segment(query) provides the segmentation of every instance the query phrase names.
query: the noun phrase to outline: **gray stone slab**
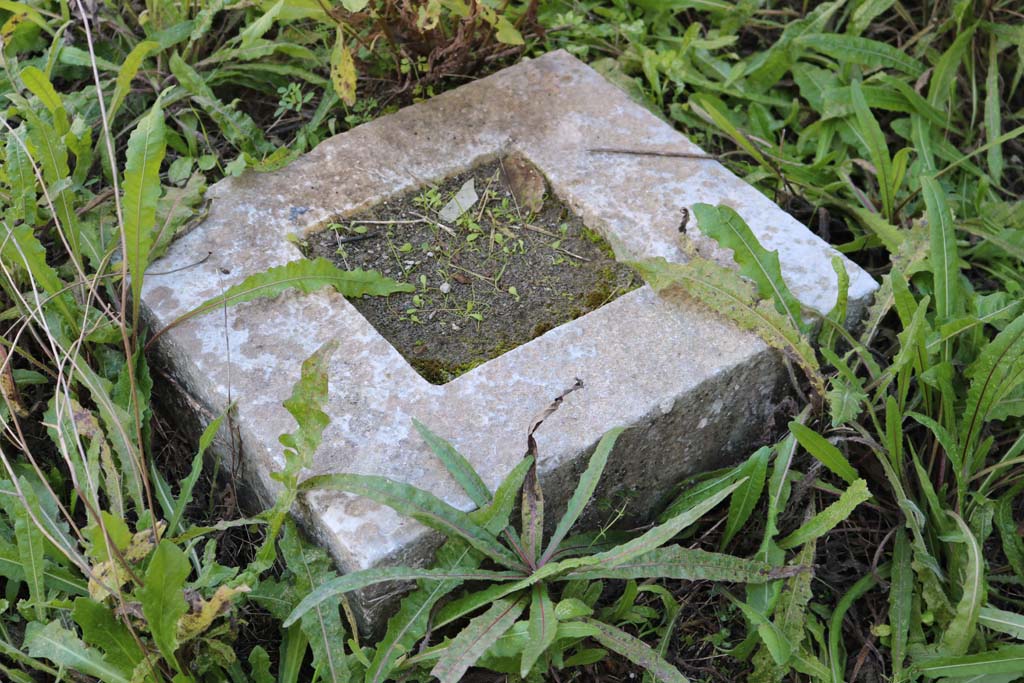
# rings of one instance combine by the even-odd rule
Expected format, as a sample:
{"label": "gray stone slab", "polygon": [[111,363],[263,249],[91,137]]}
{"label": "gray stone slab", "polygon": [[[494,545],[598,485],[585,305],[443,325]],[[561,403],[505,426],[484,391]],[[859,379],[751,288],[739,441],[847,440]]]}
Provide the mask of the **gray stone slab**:
{"label": "gray stone slab", "polygon": [[[538,431],[539,465],[551,509],[563,505],[597,440],[612,426],[631,425],[611,457],[601,497],[626,501],[628,517],[642,518],[684,474],[721,465],[765,438],[764,429],[785,385],[782,361],[758,339],[693,303],[643,287],[439,386],[428,384],[346,299],[330,291],[251,302],[191,320],[160,337],[157,350],[194,415],[217,414],[232,400],[237,401],[233,465],[264,504],[272,501],[277,484],[268,475],[283,465],[278,437],[295,426],[281,405],[298,377],[301,361],[331,338],[342,342],[330,365],[329,427],[310,473],[347,472],[382,474],[415,484],[466,510],[472,505],[431,455],[411,425],[415,417],[455,444],[493,488],[524,454],[526,429],[533,417],[578,377],[585,382]],[[150,328],[155,330],[249,275],[302,257],[289,237],[308,235],[336,216],[353,214],[390,196],[448,177],[494,156],[517,150],[544,171],[554,192],[612,244],[619,259],[684,258],[676,240],[681,208],[700,202],[733,206],[767,247],[779,250],[784,276],[797,297],[809,308],[826,312],[837,297],[832,249],[758,192],[712,160],[595,154],[592,147],[627,147],[699,153],[687,139],[567,53],[555,51],[336,136],[281,171],[226,179],[209,190],[213,200],[206,221],[174,243],[153,272],[182,271],[148,277],[142,297]],[[315,493],[301,503],[300,517],[346,572],[385,563],[424,562],[435,539],[423,527],[369,501],[335,493]],[[847,260],[853,305],[863,305],[877,285],[865,272]],[[360,609],[371,623],[380,616],[378,596],[363,594]]]}

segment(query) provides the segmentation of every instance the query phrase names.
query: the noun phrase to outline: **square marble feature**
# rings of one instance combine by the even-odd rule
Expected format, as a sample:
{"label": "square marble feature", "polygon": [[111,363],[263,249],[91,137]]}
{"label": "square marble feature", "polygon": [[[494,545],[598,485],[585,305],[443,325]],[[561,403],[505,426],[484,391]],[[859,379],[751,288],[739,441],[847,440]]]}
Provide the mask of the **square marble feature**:
{"label": "square marble feature", "polygon": [[[612,426],[629,426],[611,457],[599,498],[625,503],[627,517],[643,518],[683,475],[728,463],[765,438],[765,426],[787,384],[781,359],[758,339],[696,304],[643,287],[437,387],[421,377],[345,298],[331,291],[251,302],[206,315],[174,328],[157,341],[159,360],[173,378],[184,417],[201,424],[236,400],[233,439],[220,441],[220,452],[262,504],[271,503],[277,484],[268,475],[283,465],[278,436],[295,428],[283,405],[299,375],[301,361],[330,339],[342,342],[330,365],[329,425],[311,473],[350,472],[379,474],[407,481],[467,510],[472,506],[414,431],[412,417],[454,443],[493,488],[524,454],[529,421],[579,377],[584,383],[538,431],[539,465],[552,518],[564,504],[597,441]],[[227,178],[210,189],[211,205],[206,221],[174,243],[146,281],[143,296],[149,329],[156,330],[247,276],[302,257],[293,239],[320,229],[334,217],[353,214],[388,197],[455,175],[486,159],[517,150],[542,170],[556,195],[610,242],[620,260],[658,256],[681,261],[677,232],[681,208],[700,202],[731,205],[745,218],[766,248],[779,250],[784,275],[795,295],[808,307],[824,313],[836,299],[836,278],[829,261],[836,252],[753,188],[710,160],[593,153],[594,148],[634,148],[699,153],[698,147],[575,58],[560,51],[518,65],[331,138],[280,172]],[[327,491],[308,496],[297,510],[307,529],[328,549],[344,572],[376,565],[427,561],[437,539],[425,528],[367,500]],[[848,261],[851,306],[863,306],[877,285],[865,272]],[[379,623],[388,596],[363,593],[358,601],[367,624]]]}

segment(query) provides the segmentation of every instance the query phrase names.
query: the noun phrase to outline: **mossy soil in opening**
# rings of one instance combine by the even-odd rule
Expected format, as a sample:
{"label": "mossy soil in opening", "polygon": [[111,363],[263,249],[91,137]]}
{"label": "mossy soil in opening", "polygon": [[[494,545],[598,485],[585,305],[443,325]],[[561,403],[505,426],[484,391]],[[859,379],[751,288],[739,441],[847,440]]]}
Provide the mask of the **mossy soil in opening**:
{"label": "mossy soil in opening", "polygon": [[[632,270],[616,261],[608,244],[546,190],[542,174],[518,155],[486,163],[437,184],[389,199],[362,213],[338,220],[308,239],[307,256],[329,258],[342,268],[372,270],[416,286],[415,292],[353,299],[352,303],[422,376],[432,383],[443,384],[478,365],[601,306],[642,283]],[[471,179],[478,199],[453,221],[440,218],[445,208]]]}

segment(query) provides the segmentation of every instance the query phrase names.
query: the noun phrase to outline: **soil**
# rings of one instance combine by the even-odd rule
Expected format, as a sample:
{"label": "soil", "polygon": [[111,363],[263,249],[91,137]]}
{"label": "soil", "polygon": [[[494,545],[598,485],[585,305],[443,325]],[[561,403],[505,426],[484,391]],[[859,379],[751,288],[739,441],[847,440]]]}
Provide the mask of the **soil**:
{"label": "soil", "polygon": [[[388,200],[360,214],[339,219],[308,239],[306,255],[328,258],[344,269],[376,270],[393,279],[414,284],[416,292],[352,299],[353,304],[423,377],[435,384],[444,384],[476,366],[603,305],[641,284],[639,277],[625,265],[616,262],[610,246],[549,192],[543,194],[543,177],[534,167],[524,173],[522,157],[508,157],[480,165],[439,183]],[[444,222],[438,215],[470,178],[480,199],[455,220]]]}

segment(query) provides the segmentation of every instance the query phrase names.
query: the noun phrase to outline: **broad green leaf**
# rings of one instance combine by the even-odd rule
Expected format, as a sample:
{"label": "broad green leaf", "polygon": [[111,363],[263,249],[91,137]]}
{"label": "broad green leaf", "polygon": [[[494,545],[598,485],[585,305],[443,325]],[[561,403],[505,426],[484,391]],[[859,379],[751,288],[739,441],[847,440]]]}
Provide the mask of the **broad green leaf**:
{"label": "broad green leaf", "polygon": [[548,561],[555,553],[564,539],[592,499],[598,483],[606,465],[609,456],[624,428],[615,428],[610,430],[602,437],[590,458],[586,469],[581,476],[564,513],[550,539],[547,547],[541,559],[542,563]]}
{"label": "broad green leaf", "polygon": [[738,476],[745,478],[745,482],[735,490],[731,497],[729,511],[724,532],[719,545],[719,549],[725,548],[729,542],[745,525],[760,498],[764,488],[767,472],[768,461],[773,449],[769,447],[762,447],[753,453],[744,464],[738,468],[740,472]]}
{"label": "broad green leaf", "polygon": [[853,131],[860,141],[863,148],[867,150],[876,171],[879,190],[882,202],[882,215],[889,221],[893,220],[894,197],[895,193],[893,168],[887,142],[883,133],[864,97],[860,83],[855,81],[851,86],[851,96],[854,110],[856,125],[850,125]]}
{"label": "broad green leaf", "polygon": [[52,116],[57,134],[63,136],[68,130],[67,112],[60,96],[46,75],[35,66],[26,66],[19,75],[26,87],[38,97],[40,101]]}
{"label": "broad green leaf", "polygon": [[890,68],[898,70],[915,77],[924,72],[924,65],[902,50],[885,43],[857,36],[828,33],[817,33],[802,36],[796,40],[799,45],[832,57],[842,63],[852,63],[872,67]]}
{"label": "broad green leaf", "polygon": [[44,626],[39,622],[29,622],[26,632],[25,642],[30,656],[46,659],[58,665],[79,673],[94,677],[106,683],[129,683],[129,678],[103,658],[101,653],[85,645],[73,632],[63,628],[58,621],[52,621]]}
{"label": "broad green leaf", "polygon": [[420,435],[456,481],[479,509],[491,502],[492,494],[469,462],[446,440],[438,436],[417,420],[413,418],[413,424]]}
{"label": "broad green leaf", "polygon": [[897,529],[894,541],[891,581],[889,592],[889,624],[892,630],[890,644],[893,678],[899,680],[906,659],[914,590],[914,577],[911,562],[911,548],[905,529]]}
{"label": "broad green leaf", "polygon": [[864,479],[856,479],[841,495],[839,499],[817,514],[792,533],[778,541],[778,546],[783,549],[789,549],[809,542],[822,536],[847,518],[858,505],[872,497]]}
{"label": "broad green leaf", "polygon": [[[340,646],[345,640],[346,633],[339,612],[339,599],[320,603],[303,615],[300,621],[302,630],[307,636],[313,655],[314,668],[319,672],[320,680],[330,683],[345,683],[351,679],[350,663],[344,648]],[[281,556],[294,576],[295,586],[299,594],[307,594],[330,582],[337,576],[331,561],[321,548],[303,543],[294,524],[288,524],[280,543]],[[337,594],[338,599],[344,598],[342,594]]]}
{"label": "broad green leaf", "polygon": [[789,422],[789,429],[803,448],[831,471],[849,484],[853,484],[858,478],[857,472],[842,453],[836,447],[815,431],[797,422]]}
{"label": "broad green leaf", "polygon": [[122,208],[124,224],[125,258],[131,279],[133,321],[137,325],[144,273],[149,261],[154,235],[156,208],[161,191],[159,172],[166,148],[163,112],[159,102],[141,120],[131,135],[128,142],[124,175]]}
{"label": "broad green leaf", "polygon": [[974,362],[968,368],[965,373],[970,382],[963,412],[959,437],[963,456],[963,467],[969,472],[973,467],[975,448],[980,439],[981,433],[994,407],[1024,381],[1024,315],[1021,315],[1008,325],[989,343],[984,347]]}
{"label": "broad green leaf", "polygon": [[1024,542],[1018,530],[1018,524],[1014,516],[1014,496],[1012,491],[999,498],[996,503],[994,522],[1000,536],[1004,553],[1010,565],[1018,576],[1024,576]]}
{"label": "broad green leaf", "polygon": [[963,542],[966,546],[966,560],[963,564],[964,575],[957,578],[962,591],[953,619],[942,633],[941,650],[946,655],[962,655],[967,652],[974,638],[981,608],[985,601],[986,586],[985,565],[981,548],[969,526],[955,513],[949,512],[959,527]]}
{"label": "broad green leaf", "polygon": [[960,277],[956,241],[951,212],[946,202],[944,190],[934,177],[926,176],[921,179],[922,193],[927,209],[927,217],[931,235],[931,253],[930,262],[934,280],[934,292],[935,308],[940,322],[952,320],[962,308],[960,301]]}
{"label": "broad green leaf", "polygon": [[414,291],[414,286],[406,283],[400,283],[382,276],[376,271],[342,270],[326,259],[319,258],[314,260],[300,259],[248,277],[240,283],[231,287],[222,294],[207,301],[172,322],[153,338],[192,318],[220,308],[263,298],[273,298],[292,288],[309,294],[329,285],[346,297],[359,297],[367,295],[385,296],[393,293]]}
{"label": "broad green leaf", "polygon": [[770,655],[772,660],[778,665],[786,665],[792,657],[792,647],[787,638],[777,625],[749,605],[726,593],[730,601],[738,607],[748,621],[755,626],[757,633]]}
{"label": "broad green leaf", "polygon": [[529,641],[522,653],[520,675],[525,679],[538,660],[554,641],[557,631],[557,622],[554,605],[551,600],[546,585],[542,584],[537,584],[532,587],[529,619],[528,624]]}
{"label": "broad green leaf", "polygon": [[158,42],[147,40],[138,43],[124,59],[119,70],[115,83],[115,87],[107,113],[108,120],[113,121],[125,98],[129,94],[132,82],[136,76],[145,58],[151,53],[161,48]]}
{"label": "broad green leaf", "polygon": [[42,512],[35,490],[29,481],[22,475],[19,486],[21,498],[14,498],[6,508],[13,511],[15,536],[19,558],[24,569],[24,575],[29,591],[29,595],[37,622],[44,622],[47,616],[45,582],[45,551],[46,539],[34,520],[41,520]]}
{"label": "broad green leaf", "polygon": [[136,593],[154,641],[167,661],[171,663],[181,672],[181,667],[175,655],[178,645],[177,630],[178,620],[189,610],[184,595],[184,584],[192,569],[184,552],[168,540],[162,540],[153,553],[145,574],[145,585]]}
{"label": "broad green leaf", "polygon": [[822,396],[825,392],[825,384],[814,352],[807,341],[785,316],[779,314],[772,303],[757,300],[753,287],[730,269],[703,259],[694,259],[685,264],[671,263],[660,257],[630,264],[657,292],[673,287],[680,287],[689,295],[723,315],[744,329],[754,332],[767,344],[790,355],[806,374],[815,393]]}
{"label": "broad green leaf", "polygon": [[498,600],[487,611],[470,621],[445,649],[441,657],[430,672],[443,683],[458,683],[467,671],[515,622],[526,607],[526,599],[522,596],[516,599],[506,598]]}
{"label": "broad green leaf", "polygon": [[682,580],[703,580],[751,583],[762,583],[793,575],[805,569],[801,567],[775,567],[765,562],[674,545],[656,549],[632,559],[614,564],[586,567],[562,577],[567,580],[666,578]]}
{"label": "broad green leaf", "polygon": [[655,651],[638,639],[611,625],[592,619],[587,619],[583,622],[597,630],[593,637],[601,644],[649,672],[658,680],[667,683],[686,683],[689,681],[677,669],[666,661]]}
{"label": "broad green leaf", "polygon": [[499,16],[495,25],[495,36],[498,41],[507,45],[523,45],[525,41],[519,30],[504,16]]}
{"label": "broad green leaf", "polygon": [[930,79],[927,99],[931,105],[941,110],[951,111],[954,107],[952,96],[956,78],[965,54],[972,43],[974,34],[979,24],[973,23],[963,31],[959,33],[951,45],[940,57],[934,68]]}
{"label": "broad green leaf", "polygon": [[846,28],[846,32],[851,35],[859,35],[867,29],[877,17],[885,12],[894,4],[895,0],[867,0],[858,6],[853,12]]}
{"label": "broad green leaf", "polygon": [[707,204],[697,203],[692,208],[700,231],[717,241],[722,246],[731,250],[735,261],[740,267],[740,272],[755,283],[759,295],[774,302],[778,311],[788,317],[790,323],[795,329],[804,330],[800,304],[790,291],[783,278],[780,266],[778,252],[764,249],[746,223],[736,211],[727,206],[714,207]]}
{"label": "broad green leaf", "polygon": [[969,677],[991,675],[1003,673],[1024,674],[1024,645],[1012,645],[972,655],[962,656],[943,656],[928,660],[917,665],[914,671],[928,678],[946,678],[967,681]]}
{"label": "broad green leaf", "polygon": [[8,132],[5,147],[6,156],[4,166],[7,182],[11,190],[6,216],[11,225],[21,220],[29,226],[34,226],[36,222],[37,203],[36,178],[32,165],[32,160],[25,143],[26,135],[26,126],[24,123],[12,132]]}
{"label": "broad green leaf", "polygon": [[990,629],[1010,635],[1018,640],[1024,640],[1024,615],[999,609],[991,606],[984,606],[979,611],[978,623]]}
{"label": "broad green leaf", "polygon": [[75,598],[72,617],[81,629],[83,639],[86,643],[99,649],[103,654],[104,659],[124,673],[130,673],[143,658],[145,653],[124,624],[115,617],[111,608],[85,597]]}
{"label": "broad green leaf", "polygon": [[[88,595],[88,589],[85,582],[65,569],[51,565],[44,567],[43,580],[46,587],[50,590],[75,596],[81,596]],[[10,581],[26,581],[25,568],[15,544],[0,540],[0,576]]]}
{"label": "broad green leaf", "polygon": [[248,47],[261,38],[270,30],[285,4],[285,0],[279,0],[275,4],[256,20],[251,22],[243,29],[239,35],[242,48]]}

